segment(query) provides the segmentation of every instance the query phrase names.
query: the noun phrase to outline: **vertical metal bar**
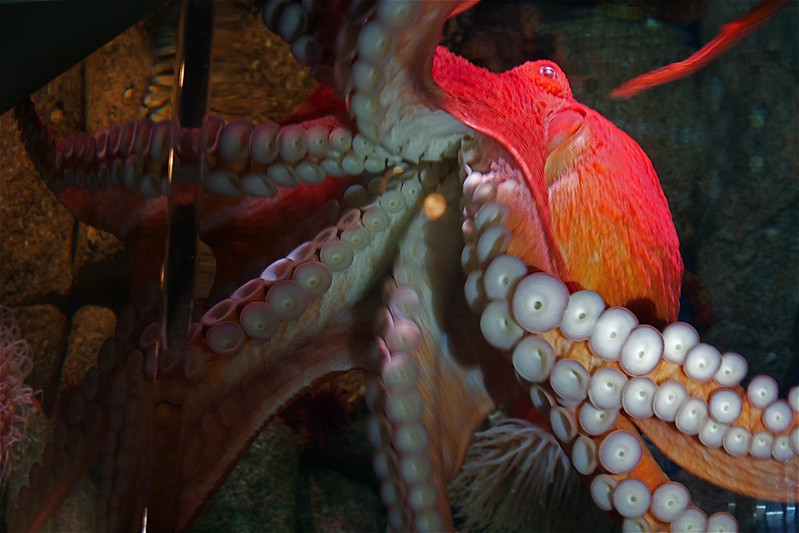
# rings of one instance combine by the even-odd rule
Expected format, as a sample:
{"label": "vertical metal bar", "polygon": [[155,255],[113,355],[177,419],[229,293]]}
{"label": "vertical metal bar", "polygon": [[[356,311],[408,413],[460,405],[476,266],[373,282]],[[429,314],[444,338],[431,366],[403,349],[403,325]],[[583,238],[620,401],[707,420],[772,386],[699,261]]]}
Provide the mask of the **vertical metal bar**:
{"label": "vertical metal bar", "polygon": [[[168,222],[166,252],[161,274],[162,307],[161,338],[156,356],[159,360],[164,350],[181,350],[187,348],[192,315],[197,251],[197,230],[196,207],[204,178],[204,145],[200,135],[207,107],[213,15],[213,0],[183,0],[177,49],[175,93],[173,97],[173,107],[179,126],[177,130],[178,140],[169,156],[167,203]],[[178,523],[180,496],[183,487],[182,470],[183,452],[181,448],[183,419],[182,400],[172,398],[171,402],[156,397],[157,405],[152,422],[148,465],[147,496],[143,518],[144,530],[158,532],[175,531],[186,526]],[[153,393],[158,396],[159,377],[156,364]]]}
{"label": "vertical metal bar", "polygon": [[197,145],[197,136],[187,135],[189,129],[201,129],[206,111],[209,88],[209,76],[213,5],[211,0],[186,0],[183,7],[179,37],[176,91],[174,102],[181,133],[177,147],[170,156],[170,165],[168,199],[168,224],[167,249],[162,277],[162,292],[164,300],[164,318],[162,325],[164,348],[183,348],[187,343],[192,314],[197,241],[196,202],[202,180],[203,164],[202,144]]}

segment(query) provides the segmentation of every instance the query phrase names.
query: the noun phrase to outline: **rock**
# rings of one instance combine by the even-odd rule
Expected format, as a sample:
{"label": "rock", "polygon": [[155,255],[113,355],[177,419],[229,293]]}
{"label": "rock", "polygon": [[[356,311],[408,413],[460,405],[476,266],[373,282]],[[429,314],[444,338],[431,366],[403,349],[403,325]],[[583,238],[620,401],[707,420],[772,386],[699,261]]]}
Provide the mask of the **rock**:
{"label": "rock", "polygon": [[229,531],[260,533],[264,531],[277,532],[295,531],[295,513],[300,454],[299,440],[293,431],[281,423],[271,422],[255,440],[217,493],[213,496],[192,528],[194,532]]}
{"label": "rock", "polygon": [[328,468],[319,468],[308,471],[308,478],[301,488],[299,499],[305,500],[310,509],[310,523],[299,523],[298,530],[322,533],[332,533],[346,531],[380,532],[386,530],[386,524],[383,507],[380,497],[370,484],[347,475],[337,470]]}
{"label": "rock", "polygon": [[72,320],[72,326],[68,337],[67,350],[61,375],[61,388],[78,386],[87,370],[96,363],[97,355],[102,344],[108,337],[113,336],[116,323],[116,315],[109,309],[96,306],[84,306],[74,313]]}

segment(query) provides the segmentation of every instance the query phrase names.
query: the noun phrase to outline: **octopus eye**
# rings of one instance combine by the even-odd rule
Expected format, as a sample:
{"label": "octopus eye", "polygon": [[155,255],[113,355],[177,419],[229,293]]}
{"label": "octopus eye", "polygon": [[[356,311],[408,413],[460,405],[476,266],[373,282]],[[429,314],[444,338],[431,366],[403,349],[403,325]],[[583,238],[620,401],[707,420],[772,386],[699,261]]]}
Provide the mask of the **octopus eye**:
{"label": "octopus eye", "polygon": [[539,72],[541,75],[554,80],[558,80],[558,74],[556,70],[551,66],[547,65],[540,66]]}

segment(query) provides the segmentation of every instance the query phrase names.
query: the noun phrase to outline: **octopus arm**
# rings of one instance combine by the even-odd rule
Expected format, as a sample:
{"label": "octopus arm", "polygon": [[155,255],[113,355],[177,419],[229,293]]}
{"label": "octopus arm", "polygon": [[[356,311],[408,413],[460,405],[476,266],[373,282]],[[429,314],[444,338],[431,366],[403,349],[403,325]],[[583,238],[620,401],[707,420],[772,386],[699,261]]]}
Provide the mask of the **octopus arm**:
{"label": "octopus arm", "polygon": [[[407,229],[421,202],[421,195],[409,195],[402,211],[388,214],[380,208],[380,199],[375,200],[365,212],[366,225],[375,231],[365,247],[354,251],[350,265],[333,273],[331,285],[321,297],[311,298],[305,311],[295,319],[281,322],[275,333],[266,341],[248,337],[234,357],[213,357],[207,344],[216,344],[210,329],[204,340],[203,349],[211,361],[185,404],[187,424],[182,431],[187,453],[181,475],[185,485],[178,511],[178,524],[183,528],[189,526],[224,474],[231,469],[261,428],[275,415],[276,411],[305,388],[325,377],[356,367],[364,368],[371,325],[375,315],[373,280],[385,271],[393,258],[393,245]],[[198,433],[202,428],[213,439],[222,440],[221,449],[228,450],[223,457],[210,457],[206,463],[192,459],[207,449],[220,449],[216,442],[210,447]],[[364,228],[349,212],[345,228]],[[406,190],[421,191],[421,184],[412,177]],[[307,264],[317,265],[318,259],[312,257],[305,262],[295,261],[294,268]],[[238,311],[233,320],[245,327],[243,314]],[[272,301],[268,293],[277,288],[276,284],[266,289],[267,301]],[[389,191],[388,196],[396,200],[398,191]]]}
{"label": "octopus arm", "polygon": [[483,376],[476,364],[467,364],[455,354],[448,336],[469,336],[470,332],[460,329],[450,332],[446,329],[449,304],[457,285],[450,274],[457,266],[460,244],[450,237],[458,228],[458,180],[451,176],[429,198],[446,206],[440,218],[421,211],[400,243],[401,251],[394,264],[393,275],[385,284],[384,295],[385,307],[377,355],[373,362],[373,369],[378,376],[366,398],[373,413],[371,438],[375,449],[375,463],[383,494],[393,494],[387,499],[390,527],[397,530],[453,530],[447,494],[447,484],[459,469],[474,431],[493,406],[483,383]]}
{"label": "octopus arm", "polygon": [[[323,208],[357,180],[339,170],[334,177],[326,177],[320,167],[329,159],[353,156],[351,126],[344,113],[343,103],[328,91],[317,90],[287,118],[283,127],[269,121],[256,125],[247,119],[226,121],[209,115],[200,129],[180,129],[174,120],[155,123],[148,119],[115,124],[93,136],[79,133],[60,140],[43,124],[30,100],[16,107],[16,116],[26,147],[40,175],[61,202],[80,221],[117,236],[129,250],[133,266],[133,295],[158,278],[165,247],[168,156],[173,148],[177,157],[192,161],[202,157],[208,164],[200,186],[190,190],[197,195],[200,238],[215,251],[218,275],[212,295],[218,297],[225,287],[236,286],[247,272],[254,275],[291,248],[279,247],[293,246],[314,235],[314,221],[317,229],[332,223]],[[350,140],[343,149],[331,150],[328,137],[339,133]],[[316,171],[308,183],[295,176],[295,163]],[[270,169],[271,162],[282,169],[284,180],[276,184]],[[302,148],[294,153],[284,148],[293,142]],[[299,234],[304,228],[312,228],[310,234]],[[309,106],[322,105],[312,111]]]}
{"label": "octopus arm", "polygon": [[[275,411],[320,379],[354,367],[363,367],[376,304],[371,304],[375,276],[382,277],[395,255],[395,244],[421,206],[423,185],[415,172],[404,178],[402,190],[391,190],[361,208],[345,212],[336,226],[321,233],[314,241],[268,267],[263,274],[206,312],[199,324],[194,324],[189,348],[165,351],[155,358],[159,292],[136,299],[145,302],[119,318],[116,337],[106,343],[98,358],[99,373],[90,370],[96,384],[79,405],[89,408],[66,413],[55,425],[60,428],[40,471],[43,475],[30,478],[8,520],[13,529],[30,530],[32,524],[40,526],[59,505],[53,495],[70,492],[69,481],[58,476],[69,469],[85,472],[87,465],[63,461],[86,456],[84,426],[90,427],[93,436],[100,420],[110,420],[111,429],[103,441],[102,466],[104,481],[100,490],[97,530],[117,530],[121,524],[138,524],[146,501],[158,502],[148,508],[148,523],[161,530],[186,530],[260,429],[275,415]],[[150,484],[151,498],[143,491],[148,478],[159,482]],[[146,455],[151,442],[158,451],[157,458]],[[254,303],[256,320],[245,310]],[[76,432],[82,439],[63,438]],[[89,416],[99,408],[103,416]],[[157,368],[158,380],[151,381]]]}
{"label": "octopus arm", "polygon": [[714,61],[728,50],[739,43],[778,13],[782,9],[787,6],[790,0],[763,0],[744,16],[730,23],[724,25],[713,39],[688,58],[665,66],[639,76],[622,84],[610,93],[611,98],[629,98],[641,92],[694,74]]}
{"label": "octopus arm", "polygon": [[[177,530],[186,530],[196,519],[204,506],[256,437],[281,409],[319,381],[354,368],[366,366],[366,347],[370,342],[369,305],[355,316],[351,313],[342,313],[315,334],[318,341],[307,344],[296,350],[280,350],[281,356],[274,355],[276,346],[250,347],[239,354],[240,360],[229,365],[226,371],[219,368],[209,368],[208,379],[193,384],[182,408],[182,425],[159,424],[159,454],[155,457],[161,460],[157,479],[169,479],[173,476],[181,480],[180,498],[177,507]],[[162,451],[173,447],[168,441],[181,442],[182,453],[174,462]],[[264,359],[260,373],[244,367],[255,357]],[[151,494],[150,501],[168,501],[169,493],[161,494]],[[210,381],[227,382],[215,388]],[[171,418],[164,408],[164,423]]]}
{"label": "octopus arm", "polygon": [[[779,462],[771,458],[758,458],[750,456],[732,457],[722,448],[711,448],[704,445],[694,436],[684,434],[672,425],[654,418],[647,419],[632,419],[636,426],[656,445],[681,467],[718,486],[759,499],[789,503],[799,501],[799,461],[795,458],[786,463]],[[731,461],[735,464],[734,476],[729,474]]]}

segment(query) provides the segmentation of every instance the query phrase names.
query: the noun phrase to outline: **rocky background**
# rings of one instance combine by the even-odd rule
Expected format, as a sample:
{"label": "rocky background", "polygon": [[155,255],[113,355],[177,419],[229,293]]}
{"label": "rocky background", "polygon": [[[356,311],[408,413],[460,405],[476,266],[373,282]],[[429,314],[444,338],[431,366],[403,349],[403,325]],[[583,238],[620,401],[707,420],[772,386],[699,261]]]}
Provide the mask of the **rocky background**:
{"label": "rocky background", "polygon": [[[781,383],[783,397],[796,382],[799,341],[799,56],[796,34],[799,6],[795,2],[762,29],[699,74],[623,101],[608,99],[609,90],[634,76],[685,57],[714,36],[720,25],[744,14],[757,1],[629,2],[485,2],[451,22],[444,34],[448,47],[497,72],[531,59],[550,58],[563,65],[578,99],[601,112],[636,139],[651,158],[667,194],[691,275],[684,306],[705,340],[723,350],[739,350],[756,373],[769,373]],[[114,238],[76,222],[38,179],[19,139],[10,110],[0,112],[0,225],[0,302],[13,308],[35,355],[35,369],[28,382],[37,390],[44,413],[52,414],[60,386],[75,382],[115,324],[115,314],[128,302],[129,268],[126,253]],[[318,398],[308,398],[262,434],[196,526],[208,531],[244,515],[248,522],[235,522],[236,531],[261,530],[267,522],[274,531],[382,530],[385,526],[363,434],[362,377],[352,376],[328,390],[348,431],[338,431],[314,422]],[[144,99],[156,100],[165,94],[153,77],[160,70],[158,45],[175,14],[157,13],[130,29],[33,95],[41,116],[61,137],[75,131],[97,132],[112,123],[144,116]],[[307,71],[294,64],[281,42],[264,28],[258,12],[242,0],[217,5],[210,112],[226,117],[249,116],[256,121],[277,117],[291,109],[313,86]]]}

